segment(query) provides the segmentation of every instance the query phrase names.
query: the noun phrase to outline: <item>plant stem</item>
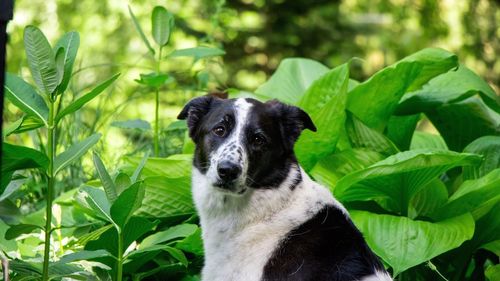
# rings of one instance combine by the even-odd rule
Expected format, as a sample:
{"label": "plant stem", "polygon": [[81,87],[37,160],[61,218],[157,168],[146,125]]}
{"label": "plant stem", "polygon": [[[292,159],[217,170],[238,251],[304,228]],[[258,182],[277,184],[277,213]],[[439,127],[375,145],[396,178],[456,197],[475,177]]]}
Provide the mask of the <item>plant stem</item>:
{"label": "plant stem", "polygon": [[51,221],[52,219],[52,205],[54,189],[55,178],[54,177],[54,163],[56,151],[55,134],[56,136],[56,126],[54,123],[54,102],[50,100],[49,107],[48,132],[47,149],[49,162],[48,166],[47,177],[47,185],[46,208],[46,220],[45,229],[44,254],[43,269],[42,280],[47,281],[48,279],[49,260],[50,252]]}
{"label": "plant stem", "polygon": [[121,231],[117,229],[118,235],[118,244],[117,263],[117,272],[116,281],[121,281],[122,279],[123,258],[123,236]]}
{"label": "plant stem", "polygon": [[[154,156],[157,157],[159,156],[159,87],[156,87],[155,98],[155,113],[154,144]],[[160,46],[159,50],[159,54],[156,67],[156,72],[158,76],[160,73],[160,65],[161,61],[162,47]]]}

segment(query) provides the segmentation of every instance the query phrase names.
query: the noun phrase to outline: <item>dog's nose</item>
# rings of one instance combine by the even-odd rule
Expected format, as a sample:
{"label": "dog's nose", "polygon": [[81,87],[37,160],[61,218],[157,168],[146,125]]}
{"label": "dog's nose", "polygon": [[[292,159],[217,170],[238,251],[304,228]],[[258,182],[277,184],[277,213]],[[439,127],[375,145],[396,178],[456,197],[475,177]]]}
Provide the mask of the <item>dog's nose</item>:
{"label": "dog's nose", "polygon": [[241,172],[241,168],[237,165],[233,163],[228,161],[224,161],[224,162],[219,163],[217,167],[218,174],[221,179],[225,181],[230,181],[234,180],[238,177]]}

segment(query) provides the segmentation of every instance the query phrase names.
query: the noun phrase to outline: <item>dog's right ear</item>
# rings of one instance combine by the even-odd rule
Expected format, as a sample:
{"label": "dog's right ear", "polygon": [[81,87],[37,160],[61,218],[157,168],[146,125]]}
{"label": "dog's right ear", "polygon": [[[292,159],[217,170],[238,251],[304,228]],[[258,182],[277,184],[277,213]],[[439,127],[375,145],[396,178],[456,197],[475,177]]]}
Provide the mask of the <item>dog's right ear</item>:
{"label": "dog's right ear", "polygon": [[195,138],[198,126],[200,122],[201,118],[209,112],[213,102],[216,98],[212,96],[204,96],[195,98],[188,102],[176,118],[182,120],[187,119],[187,124],[189,131],[189,136],[193,139]]}

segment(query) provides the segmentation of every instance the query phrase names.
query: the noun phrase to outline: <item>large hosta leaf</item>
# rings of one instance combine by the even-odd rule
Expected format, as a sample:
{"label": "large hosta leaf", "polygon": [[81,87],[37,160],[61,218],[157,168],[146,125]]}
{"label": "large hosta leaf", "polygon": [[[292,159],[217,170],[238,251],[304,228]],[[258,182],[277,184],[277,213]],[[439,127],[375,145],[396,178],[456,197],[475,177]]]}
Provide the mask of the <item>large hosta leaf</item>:
{"label": "large hosta leaf", "polygon": [[323,75],[328,72],[328,68],[320,63],[312,60],[300,58],[293,58],[289,59],[283,59],[275,72],[268,81],[259,87],[255,92],[255,93],[268,99],[272,99],[275,98],[283,102],[291,104],[297,104],[307,89],[311,86],[314,81]]}
{"label": "large hosta leaf", "polygon": [[434,78],[427,84],[423,86],[420,90],[409,93],[402,98],[397,110],[397,114],[413,114],[426,111],[441,105],[449,103],[453,103],[462,100],[479,93],[485,102],[498,112],[499,104],[498,98],[492,88],[476,74],[465,66],[461,66],[456,70],[450,71]]}
{"label": "large hosta leaf", "polygon": [[500,135],[500,114],[492,110],[477,96],[474,96],[458,102],[446,104],[426,112],[427,116],[438,130],[450,149],[456,151],[461,151],[471,142],[480,137],[488,135]]}
{"label": "large hosta leaf", "polygon": [[29,67],[31,71],[33,79],[40,90],[47,95],[52,94],[58,85],[58,77],[54,52],[41,30],[34,26],[29,25],[24,29],[24,44]]}
{"label": "large hosta leaf", "polygon": [[[142,173],[142,177],[159,176],[163,176],[171,178],[184,177],[188,177],[191,175],[192,163],[192,154],[180,154],[176,155],[172,155],[166,158],[148,158],[147,162],[144,166]],[[131,175],[142,161],[141,157],[123,157],[123,159],[126,164],[122,169],[126,172]]]}
{"label": "large hosta leaf", "polygon": [[482,177],[491,171],[497,168],[500,168],[500,136],[485,136],[475,140],[464,148],[464,152],[478,154],[482,155],[484,159],[480,166],[476,166],[464,167],[463,176],[464,179],[476,179]]}
{"label": "large hosta leaf", "polygon": [[191,196],[190,183],[190,177],[171,178],[162,176],[146,177],[144,181],[145,191],[145,195],[141,207],[138,211],[138,214],[147,217],[163,217],[163,218],[175,216],[195,214],[195,211]]}
{"label": "large hosta leaf", "polygon": [[5,79],[5,83],[4,87],[6,96],[12,103],[18,107],[24,112],[29,115],[31,115],[42,120],[46,126],[48,118],[49,110],[45,102],[41,96],[37,94],[37,93],[33,87],[22,79],[10,73],[6,73]]}
{"label": "large hosta leaf", "polygon": [[361,211],[351,211],[351,215],[354,222],[364,235],[368,244],[374,252],[393,268],[395,276],[405,270],[429,260],[443,253],[459,246],[465,241],[471,239],[474,233],[474,220],[470,214],[466,214],[443,221],[435,223],[421,221],[417,221],[404,217],[374,214],[369,212]]}
{"label": "large hosta leaf", "polygon": [[419,216],[431,217],[439,208],[447,202],[448,198],[448,192],[446,187],[444,183],[438,179],[435,179],[426,186],[416,193],[410,201],[408,216],[411,218],[415,218]]}
{"label": "large hosta leaf", "polygon": [[417,89],[422,85],[434,77],[458,65],[456,55],[440,49],[424,49],[392,65],[381,70],[375,74],[368,80],[361,83],[350,91],[348,95],[347,108],[370,127],[382,131],[385,127],[388,120],[395,110],[402,96],[407,92]]}
{"label": "large hosta leaf", "polygon": [[[303,131],[295,146],[295,152],[302,166],[306,170],[310,170],[318,160],[330,154],[334,151],[341,132],[343,130],[345,118],[345,106],[349,72],[348,70],[349,64],[344,64],[331,70],[313,83],[313,85],[307,90],[301,103],[303,107],[312,109],[324,104],[320,109],[315,110],[311,117],[317,128],[317,132]],[[321,98],[313,98],[309,96],[321,95]]]}
{"label": "large hosta leaf", "polygon": [[404,151],[409,149],[410,145],[415,129],[420,118],[421,114],[416,114],[414,115],[402,116],[398,116],[394,115],[390,117],[389,121],[388,121],[385,133],[388,138],[398,147],[400,151]]}
{"label": "large hosta leaf", "polygon": [[450,169],[457,166],[476,165],[480,163],[481,159],[479,155],[436,150],[417,150],[403,152],[393,155],[362,170],[349,174],[340,180],[334,190],[334,194],[342,201],[357,201],[376,200],[383,205],[386,209],[403,214],[407,214],[410,199],[419,191],[438,176]]}
{"label": "large hosta leaf", "polygon": [[[410,146],[411,151],[412,150],[423,149],[429,148],[443,150],[448,150],[448,149],[445,142],[441,136],[420,131],[415,131],[412,138]],[[475,152],[471,152],[469,153],[473,153]]]}

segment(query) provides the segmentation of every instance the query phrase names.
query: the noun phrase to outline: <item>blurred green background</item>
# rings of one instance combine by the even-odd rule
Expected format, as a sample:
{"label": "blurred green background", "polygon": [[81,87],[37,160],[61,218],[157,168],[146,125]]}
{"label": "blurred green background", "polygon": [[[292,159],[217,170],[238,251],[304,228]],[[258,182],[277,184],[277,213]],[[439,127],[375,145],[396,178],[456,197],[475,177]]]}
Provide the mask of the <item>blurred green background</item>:
{"label": "blurred green background", "polygon": [[[108,92],[82,110],[76,119],[62,127],[70,133],[64,135],[75,140],[96,131],[104,133],[105,140],[99,149],[106,151],[108,160],[118,159],[122,154],[132,154],[144,148],[139,145],[152,136],[140,130],[125,130],[108,126],[114,121],[141,119],[151,122],[154,117],[154,92],[134,82],[140,74],[154,71],[154,66],[145,47],[134,27],[127,6],[131,7],[147,35],[151,29],[150,14],[154,5],[163,5],[176,16],[176,27],[167,51],[198,46],[212,46],[225,50],[225,56],[194,62],[189,58],[170,58],[162,61],[162,70],[170,73],[176,80],[165,86],[161,94],[161,121],[164,141],[163,156],[176,152],[168,150],[177,140],[171,137],[172,130],[168,129],[183,104],[192,97],[211,90],[233,88],[252,91],[270,76],[284,57],[305,57],[319,61],[332,68],[354,57],[362,58],[352,65],[351,76],[361,81],[378,70],[424,47],[441,47],[457,54],[462,62],[479,74],[498,92],[500,84],[500,61],[496,59],[500,51],[500,1],[484,0],[417,0],[360,0],[338,1],[306,0],[283,1],[245,0],[234,1],[212,0],[206,1],[184,0],[164,1],[78,0],[20,0],[15,3],[14,20],[7,26],[10,38],[7,49],[8,71],[20,74],[30,80],[22,41],[24,27],[29,24],[39,26],[53,44],[65,32],[76,30],[81,34],[81,44],[70,89],[75,96],[84,93],[92,86],[119,71],[123,74]],[[22,113],[8,102],[5,110],[4,123],[14,122]],[[9,137],[8,141],[36,146],[35,139],[23,134]]]}

